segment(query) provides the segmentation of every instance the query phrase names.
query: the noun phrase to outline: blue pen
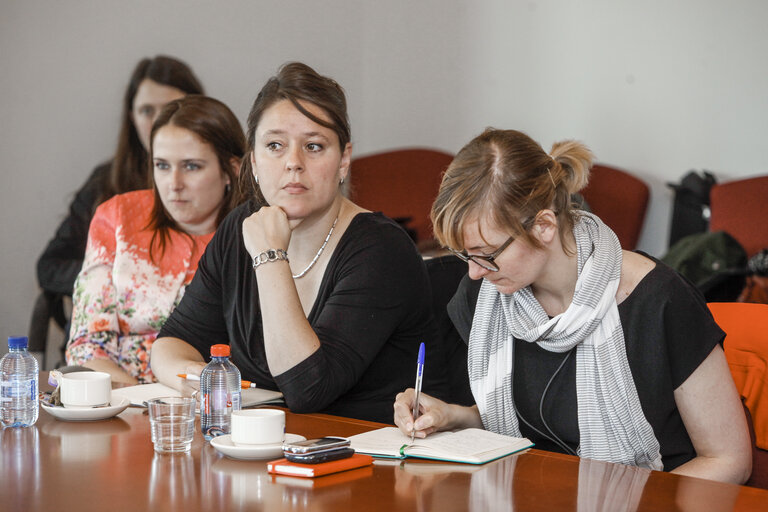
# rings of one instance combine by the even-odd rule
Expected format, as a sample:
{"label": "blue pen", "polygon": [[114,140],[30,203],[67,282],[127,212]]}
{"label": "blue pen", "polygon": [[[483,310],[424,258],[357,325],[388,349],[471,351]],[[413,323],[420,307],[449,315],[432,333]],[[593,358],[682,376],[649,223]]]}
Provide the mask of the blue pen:
{"label": "blue pen", "polygon": [[415,433],[415,421],[418,417],[419,413],[419,397],[422,385],[425,356],[425,347],[423,341],[419,348],[417,363],[417,371],[415,387],[415,396],[412,413],[414,423],[414,427],[412,430],[411,439],[411,443],[414,443]]}

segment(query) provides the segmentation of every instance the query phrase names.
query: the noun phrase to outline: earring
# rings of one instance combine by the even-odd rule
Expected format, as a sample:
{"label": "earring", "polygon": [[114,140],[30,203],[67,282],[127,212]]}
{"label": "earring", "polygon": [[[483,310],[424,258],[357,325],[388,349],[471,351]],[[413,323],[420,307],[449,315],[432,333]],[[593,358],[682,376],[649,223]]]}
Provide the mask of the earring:
{"label": "earring", "polygon": [[345,180],[343,176],[340,180],[340,185],[343,185]]}
{"label": "earring", "polygon": [[230,193],[231,187],[230,183],[227,183],[225,186],[225,195],[228,195]]}
{"label": "earring", "polygon": [[258,185],[258,176],[254,174],[254,179],[256,184]]}

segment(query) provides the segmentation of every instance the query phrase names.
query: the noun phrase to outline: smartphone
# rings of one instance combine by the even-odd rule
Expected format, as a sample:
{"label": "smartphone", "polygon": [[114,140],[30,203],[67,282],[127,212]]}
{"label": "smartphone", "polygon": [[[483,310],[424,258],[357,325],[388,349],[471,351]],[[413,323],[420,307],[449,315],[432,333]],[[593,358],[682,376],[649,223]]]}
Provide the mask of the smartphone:
{"label": "smartphone", "polygon": [[355,453],[355,450],[349,447],[340,447],[316,452],[312,452],[304,454],[300,454],[288,452],[284,452],[284,456],[288,461],[307,464],[315,464],[337,460],[339,460],[350,457]]}
{"label": "smartphone", "polygon": [[320,438],[283,444],[283,450],[286,454],[290,453],[295,454],[304,454],[325,451],[343,447],[348,447],[350,443],[349,439],[344,437],[328,436]]}

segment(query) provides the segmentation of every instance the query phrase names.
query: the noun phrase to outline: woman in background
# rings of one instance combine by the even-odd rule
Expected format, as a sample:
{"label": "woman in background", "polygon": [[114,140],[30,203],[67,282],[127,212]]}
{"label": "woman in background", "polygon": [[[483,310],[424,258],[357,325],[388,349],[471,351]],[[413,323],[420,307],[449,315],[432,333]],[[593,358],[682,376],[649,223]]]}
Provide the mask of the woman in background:
{"label": "woman in background", "polygon": [[199,374],[213,344],[230,341],[232,358],[245,378],[264,388],[281,390],[290,409],[299,412],[321,411],[350,417],[386,421],[395,394],[414,379],[414,367],[420,342],[425,342],[428,361],[424,387],[440,393],[438,380],[444,370],[440,349],[433,342],[429,285],[424,263],[406,232],[388,217],[364,210],[344,197],[341,187],[348,178],[352,148],[344,91],[335,81],[298,62],[285,65],[259,92],[248,119],[248,151],[241,177],[252,182],[254,198],[233,211],[218,230],[200,262],[200,267],[184,298],[164,326],[152,352],[152,368],[160,382],[180,389],[179,373]]}
{"label": "woman in background", "polygon": [[189,67],[179,60],[164,56],[142,59],[134,69],[124,96],[121,127],[116,152],[111,161],[99,165],[76,194],[69,208],[69,214],[59,226],[54,237],[49,243],[37,263],[37,274],[40,287],[52,298],[72,295],[74,282],[82,266],[88,235],[89,224],[97,206],[114,195],[136,190],[145,189],[150,186],[147,155],[152,124],[165,104],[188,94],[203,94],[203,88]]}
{"label": "woman in background", "polygon": [[700,293],[663,263],[645,255],[621,250],[617,237],[597,216],[572,209],[569,197],[586,185],[593,155],[584,145],[572,141],[556,143],[549,154],[522,132],[488,129],[459,151],[444,176],[431,216],[438,241],[468,263],[469,279],[464,279],[448,308],[453,322],[468,345],[468,371],[476,405],[469,407],[447,404],[423,394],[419,406],[423,413],[415,422],[412,416],[413,389],[400,394],[395,403],[395,422],[405,433],[423,437],[434,431],[475,427],[513,436],[527,436],[540,448],[596,459],[742,484],[751,474],[750,443],[745,417],[721,347],[724,333],[717,327]]}
{"label": "woman in background", "polygon": [[115,196],[98,207],[91,224],[84,264],[75,285],[71,334],[66,351],[67,362],[110,373],[114,381],[133,383],[154,381],[149,364],[149,350],[160,328],[181,297],[196,271],[198,262],[220,221],[238,204],[239,194],[235,185],[245,148],[244,134],[234,114],[222,102],[202,96],[193,95],[169,103],[160,113],[152,129],[150,150],[153,167],[153,190],[141,190]]}

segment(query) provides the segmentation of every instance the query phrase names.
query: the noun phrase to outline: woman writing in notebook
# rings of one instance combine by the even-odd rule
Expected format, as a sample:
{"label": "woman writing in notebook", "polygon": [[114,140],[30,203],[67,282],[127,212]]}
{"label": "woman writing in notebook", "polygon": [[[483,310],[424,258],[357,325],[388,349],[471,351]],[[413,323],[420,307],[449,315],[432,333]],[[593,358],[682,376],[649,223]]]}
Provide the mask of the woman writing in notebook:
{"label": "woman writing in notebook", "polygon": [[208,97],[193,95],[170,103],[160,113],[151,131],[152,190],[141,190],[118,195],[99,206],[91,222],[84,264],[75,284],[71,333],[65,354],[67,362],[110,373],[113,380],[127,383],[152,382],[154,378],[149,364],[149,353],[159,329],[181,297],[194,274],[200,257],[222,218],[240,201],[235,185],[245,147],[244,133],[236,117],[223,103]]}
{"label": "woman writing in notebook", "polygon": [[664,264],[646,255],[622,250],[614,233],[596,216],[572,209],[569,197],[586,185],[592,157],[586,146],[572,141],[556,143],[549,154],[522,132],[489,129],[465,146],[447,169],[431,214],[438,241],[468,263],[468,273],[448,307],[452,320],[468,346],[468,371],[476,406],[461,408],[421,394],[418,419],[412,419],[413,389],[400,394],[395,403],[395,422],[405,433],[423,437],[434,431],[476,426],[511,436],[526,436],[540,448],[591,458],[737,483],[745,482],[751,472],[750,443],[745,417],[720,345],[724,335],[714,322],[700,294]]}
{"label": "woman writing in notebook", "polygon": [[[336,82],[297,62],[284,65],[258,94],[248,119],[248,151],[241,177],[250,180],[254,198],[231,213],[215,235],[183,300],[165,325],[152,351],[152,367],[160,382],[179,388],[182,383],[177,374],[199,374],[213,344],[229,341],[233,360],[243,377],[264,388],[281,390],[290,409],[300,412],[319,411],[372,420],[388,420],[392,399],[413,377],[401,362],[415,360],[420,341],[431,342],[429,285],[425,267],[408,236],[396,223],[380,214],[368,212],[344,197],[342,188],[350,173],[351,143],[344,91]],[[428,387],[440,371],[439,365],[425,383]]]}

